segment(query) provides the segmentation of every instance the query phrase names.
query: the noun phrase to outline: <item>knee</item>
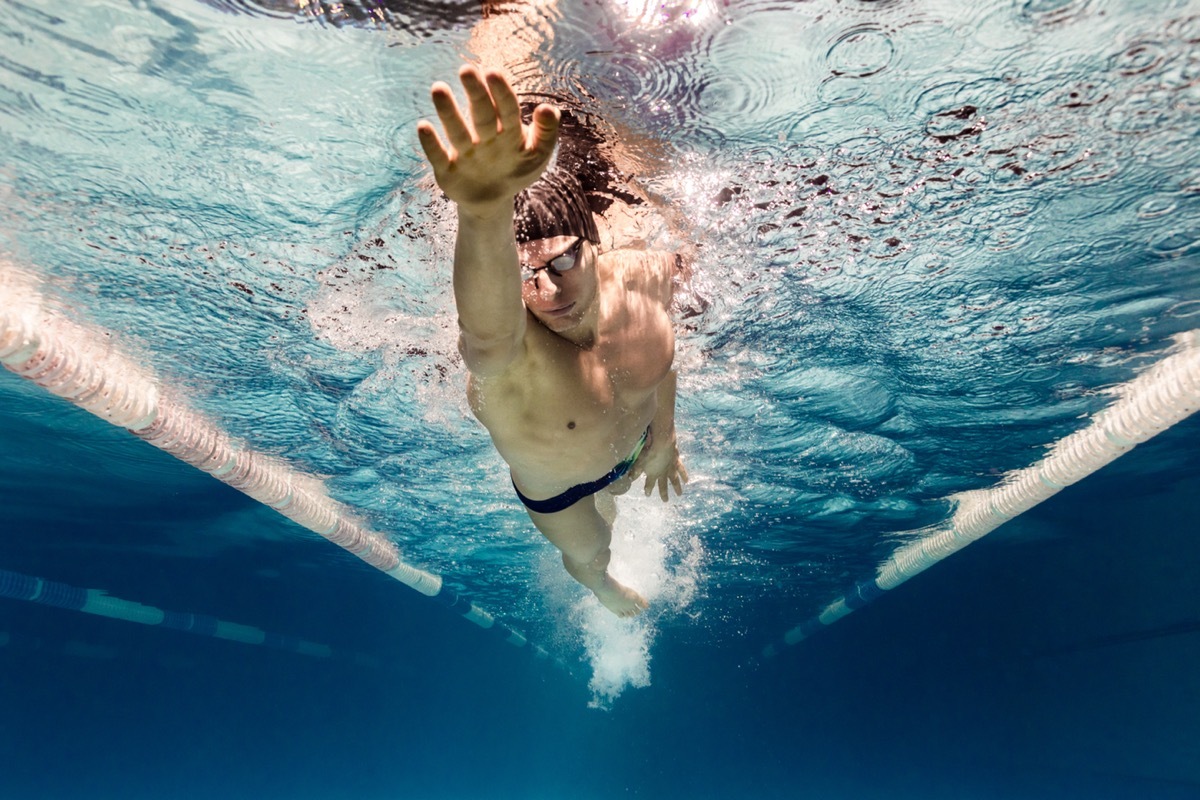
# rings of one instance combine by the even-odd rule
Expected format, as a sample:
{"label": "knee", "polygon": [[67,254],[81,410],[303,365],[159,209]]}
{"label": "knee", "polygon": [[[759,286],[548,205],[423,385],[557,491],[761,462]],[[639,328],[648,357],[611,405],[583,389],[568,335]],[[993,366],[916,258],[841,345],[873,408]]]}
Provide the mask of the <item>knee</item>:
{"label": "knee", "polygon": [[580,567],[602,571],[606,570],[611,559],[611,551],[607,545],[598,544],[594,546],[578,546],[562,549],[562,560],[567,567]]}

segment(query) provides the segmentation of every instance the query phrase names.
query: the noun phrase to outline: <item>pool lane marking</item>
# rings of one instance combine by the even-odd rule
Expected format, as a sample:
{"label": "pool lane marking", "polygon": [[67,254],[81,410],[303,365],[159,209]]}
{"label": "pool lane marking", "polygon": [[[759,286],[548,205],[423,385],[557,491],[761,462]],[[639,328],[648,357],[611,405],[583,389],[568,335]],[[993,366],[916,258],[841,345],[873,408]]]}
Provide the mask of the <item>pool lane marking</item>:
{"label": "pool lane marking", "polygon": [[763,658],[772,658],[889,591],[1083,478],[1087,477],[1149,439],[1186,419],[1200,408],[1200,328],[1177,336],[1174,352],[1116,390],[1117,400],[1094,416],[1090,424],[1056,442],[1046,457],[1029,467],[1007,473],[993,488],[963,492],[950,497],[956,510],[947,521],[926,531],[917,539],[897,549],[879,568],[876,575],[859,583],[814,616],[799,623],[762,649]]}
{"label": "pool lane marking", "polygon": [[394,579],[446,606],[477,626],[494,632],[509,645],[530,649],[535,658],[549,660],[571,673],[573,668],[443,583],[443,577],[405,562],[393,542],[354,519],[350,509],[330,498],[322,482],[267,456],[235,445],[224,432],[195,412],[162,397],[154,377],[115,350],[108,332],[91,332],[45,310],[36,279],[6,263],[0,261],[0,363],[10,371],[214,477],[339,546]]}

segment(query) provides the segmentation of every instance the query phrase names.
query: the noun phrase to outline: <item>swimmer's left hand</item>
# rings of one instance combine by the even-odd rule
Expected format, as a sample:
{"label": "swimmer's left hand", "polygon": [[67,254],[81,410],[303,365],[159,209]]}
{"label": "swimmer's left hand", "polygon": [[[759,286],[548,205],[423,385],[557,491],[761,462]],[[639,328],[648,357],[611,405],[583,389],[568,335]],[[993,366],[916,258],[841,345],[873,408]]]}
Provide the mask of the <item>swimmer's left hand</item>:
{"label": "swimmer's left hand", "polygon": [[656,436],[652,434],[638,466],[645,476],[645,483],[644,487],[646,496],[650,496],[656,485],[662,501],[667,502],[669,498],[669,486],[673,486],[676,496],[682,495],[682,484],[688,482],[688,475],[679,455],[674,431],[669,434]]}

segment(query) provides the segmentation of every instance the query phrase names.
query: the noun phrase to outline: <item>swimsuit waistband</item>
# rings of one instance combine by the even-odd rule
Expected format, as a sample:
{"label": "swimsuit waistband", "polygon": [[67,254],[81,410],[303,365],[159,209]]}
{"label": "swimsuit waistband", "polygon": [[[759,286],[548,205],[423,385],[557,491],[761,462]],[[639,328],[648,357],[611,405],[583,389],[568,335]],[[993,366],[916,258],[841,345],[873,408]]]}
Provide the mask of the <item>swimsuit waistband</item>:
{"label": "swimsuit waistband", "polygon": [[604,476],[594,481],[579,484],[568,489],[560,494],[545,500],[534,500],[523,495],[513,481],[513,487],[518,497],[527,508],[537,513],[548,514],[564,510],[584,498],[600,491],[625,475],[640,456],[648,440],[651,429],[648,425],[630,456],[618,464]]}

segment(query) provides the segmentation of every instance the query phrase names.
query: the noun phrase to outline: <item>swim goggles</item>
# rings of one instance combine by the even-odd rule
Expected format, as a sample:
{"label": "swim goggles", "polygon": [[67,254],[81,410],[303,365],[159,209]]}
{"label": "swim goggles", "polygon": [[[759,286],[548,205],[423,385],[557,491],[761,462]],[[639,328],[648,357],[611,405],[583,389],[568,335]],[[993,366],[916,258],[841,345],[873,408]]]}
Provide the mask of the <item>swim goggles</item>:
{"label": "swim goggles", "polygon": [[577,237],[575,242],[569,249],[540,266],[535,266],[522,262],[521,267],[523,281],[528,281],[534,279],[539,271],[545,270],[556,276],[574,268],[577,263],[583,239]]}

